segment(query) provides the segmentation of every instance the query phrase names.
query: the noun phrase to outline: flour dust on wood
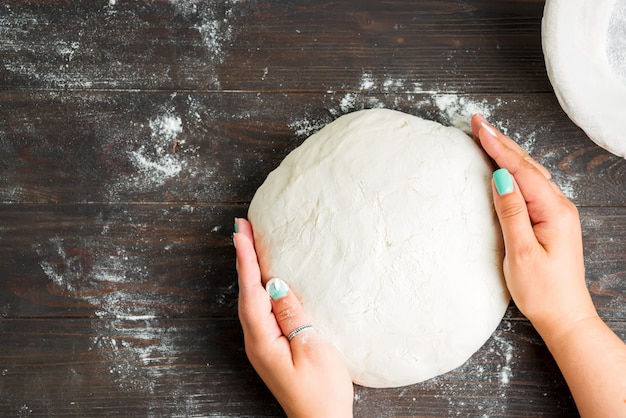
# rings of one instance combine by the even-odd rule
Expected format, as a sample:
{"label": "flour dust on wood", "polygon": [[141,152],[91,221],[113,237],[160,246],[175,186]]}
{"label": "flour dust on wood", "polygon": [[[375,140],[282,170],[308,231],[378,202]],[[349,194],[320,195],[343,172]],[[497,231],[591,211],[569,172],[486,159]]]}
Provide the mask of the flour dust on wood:
{"label": "flour dust on wood", "polygon": [[[172,416],[195,416],[200,404],[184,389],[189,382],[180,381],[180,357],[186,355],[188,342],[186,335],[193,331],[182,329],[177,325],[163,325],[164,317],[175,312],[180,296],[170,290],[158,268],[148,262],[153,259],[143,254],[155,246],[153,242],[143,242],[142,237],[156,235],[149,224],[134,219],[133,212],[123,211],[114,215],[98,216],[93,221],[101,228],[99,234],[62,236],[58,235],[34,245],[33,249],[39,258],[39,266],[51,283],[48,287],[50,293],[84,302],[94,307],[94,313],[91,321],[92,335],[88,349],[102,358],[108,380],[120,390],[143,393],[157,413],[163,409],[162,397],[175,400],[169,407]],[[161,379],[168,379],[168,390],[173,389],[175,393],[163,394]],[[190,206],[184,206],[178,210],[181,215],[192,210]],[[177,131],[178,124],[174,121],[169,121],[173,125],[164,129]],[[135,241],[124,241],[127,235],[138,237]],[[131,230],[121,230],[119,225],[130,225]],[[163,252],[171,244],[163,242]]]}
{"label": "flour dust on wood", "polygon": [[237,21],[238,14],[237,3],[241,3],[241,0],[212,1],[188,0],[170,0],[170,3],[180,15],[194,21],[193,28],[197,30],[200,35],[208,53],[209,66],[214,75],[213,83],[215,87],[220,88],[220,84],[215,66],[223,63],[228,55],[228,50],[235,38],[237,29],[241,27]]}
{"label": "flour dust on wood", "polygon": [[[169,183],[182,176],[194,178],[200,174],[196,166],[199,158],[198,147],[188,146],[184,130],[184,121],[172,103],[165,103],[154,115],[144,122],[132,122],[131,130],[138,132],[136,136],[127,138],[109,138],[110,141],[116,142],[118,148],[114,151],[119,159],[128,161],[132,171],[119,176],[107,185],[108,190],[107,194],[111,200],[117,200],[118,196],[130,193],[144,193],[161,189]],[[144,135],[147,128],[149,132],[149,138]],[[207,167],[205,175],[210,172],[211,168]]]}

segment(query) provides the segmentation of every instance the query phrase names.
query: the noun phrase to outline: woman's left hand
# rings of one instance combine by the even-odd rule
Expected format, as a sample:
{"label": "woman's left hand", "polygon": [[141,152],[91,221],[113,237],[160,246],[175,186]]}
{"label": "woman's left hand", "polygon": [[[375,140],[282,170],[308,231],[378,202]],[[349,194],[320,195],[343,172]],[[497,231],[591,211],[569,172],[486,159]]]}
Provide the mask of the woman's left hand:
{"label": "woman's left hand", "polygon": [[345,362],[337,350],[311,327],[307,327],[290,340],[286,337],[299,327],[309,324],[298,299],[282,280],[271,281],[266,292],[263,286],[261,273],[254,245],[252,227],[245,219],[237,219],[233,239],[237,255],[237,268],[239,280],[239,317],[243,328],[246,353],[254,368],[290,417],[352,417],[354,390]]}

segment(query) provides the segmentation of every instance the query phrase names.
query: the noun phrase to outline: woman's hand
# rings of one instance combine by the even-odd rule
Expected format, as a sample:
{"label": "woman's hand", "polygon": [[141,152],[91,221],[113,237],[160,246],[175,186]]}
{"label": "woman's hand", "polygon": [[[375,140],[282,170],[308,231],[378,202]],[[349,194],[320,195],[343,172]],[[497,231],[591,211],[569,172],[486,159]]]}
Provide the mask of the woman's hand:
{"label": "woman's hand", "polygon": [[314,328],[307,327],[288,340],[288,336],[300,327],[309,324],[297,298],[282,280],[271,280],[266,291],[263,286],[261,274],[254,246],[253,234],[251,224],[243,219],[236,219],[233,240],[236,248],[239,283],[239,316],[243,328],[246,352],[252,365],[290,417],[352,417],[354,389],[343,358],[331,344],[318,335]]}
{"label": "woman's hand", "polygon": [[564,332],[567,327],[575,327],[577,322],[597,315],[586,286],[581,228],[577,209],[551,180],[550,173],[526,153],[511,139],[498,132],[479,114],[472,118],[472,132],[485,150],[503,170],[494,172],[494,203],[501,225],[505,243],[504,273],[508,287],[517,306],[531,321],[542,335]]}
{"label": "woman's hand", "polygon": [[517,306],[531,321],[548,346],[567,382],[582,417],[626,417],[626,346],[598,316],[586,286],[585,279],[581,229],[577,209],[551,181],[551,175],[510,139],[498,132],[479,114],[472,118],[472,132],[485,150],[502,169],[495,172],[493,186],[494,203],[501,225],[505,243],[504,273],[508,287]]}

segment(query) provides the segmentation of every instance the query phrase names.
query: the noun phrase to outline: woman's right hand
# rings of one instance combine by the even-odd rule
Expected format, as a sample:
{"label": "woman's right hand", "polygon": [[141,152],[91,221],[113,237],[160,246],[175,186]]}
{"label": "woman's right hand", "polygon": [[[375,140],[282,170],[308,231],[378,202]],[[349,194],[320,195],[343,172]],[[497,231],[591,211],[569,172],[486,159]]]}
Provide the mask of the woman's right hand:
{"label": "woman's right hand", "polygon": [[493,191],[495,208],[501,225],[505,243],[504,273],[508,287],[517,306],[531,321],[546,343],[566,380],[582,417],[626,417],[626,345],[598,316],[586,286],[581,231],[578,211],[553,182],[547,170],[535,161],[513,141],[496,130],[480,114],[472,117],[472,131],[484,149],[502,169],[494,173]]}
{"label": "woman's right hand", "polygon": [[503,267],[507,285],[518,308],[527,316],[542,335],[566,332],[568,327],[575,327],[578,322],[597,315],[586,286],[581,227],[577,209],[551,180],[550,173],[526,153],[512,140],[499,132],[480,115],[472,117],[472,131],[485,150],[503,170],[498,170],[494,175],[493,191],[495,208],[501,224],[506,251]]}

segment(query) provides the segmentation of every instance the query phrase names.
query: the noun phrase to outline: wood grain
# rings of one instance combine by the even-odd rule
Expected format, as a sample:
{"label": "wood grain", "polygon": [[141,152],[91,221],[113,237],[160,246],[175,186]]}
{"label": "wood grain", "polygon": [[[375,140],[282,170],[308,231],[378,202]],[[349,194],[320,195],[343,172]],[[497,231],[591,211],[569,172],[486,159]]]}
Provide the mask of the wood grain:
{"label": "wood grain", "polygon": [[103,317],[118,318],[142,316],[155,317],[221,317],[236,318],[237,290],[231,234],[234,217],[245,215],[244,207],[200,207],[185,205],[107,205],[31,206],[3,207],[0,212],[9,225],[2,230],[0,270],[7,274],[0,284],[0,317]]}
{"label": "wood grain", "polygon": [[71,319],[3,320],[0,332],[3,348],[0,358],[0,407],[6,416],[194,416],[220,415],[241,416],[280,416],[281,410],[249,365],[244,352],[240,326],[236,320],[224,321],[191,319],[165,320],[102,319]]}
{"label": "wood grain", "polygon": [[[7,0],[0,7],[0,332],[0,416],[178,416],[273,417],[285,415],[246,360],[237,312],[237,287],[231,236],[234,217],[245,217],[248,204],[258,186],[291,150],[330,121],[355,110],[386,107],[462,128],[473,112],[483,113],[551,171],[559,187],[580,207],[588,284],[600,314],[623,340],[626,334],[626,161],[599,148],[565,116],[554,95],[544,67],[540,28],[544,0],[478,1],[327,1],[155,0],[129,1]],[[355,387],[356,417],[527,416],[578,416],[569,391],[547,349],[524,316],[512,304],[492,338],[460,368],[423,384],[384,390]]]}
{"label": "wood grain", "polygon": [[414,1],[365,2],[273,1],[260,3],[235,1],[163,1],[115,2],[107,7],[106,2],[76,1],[9,1],[2,6],[0,54],[5,58],[4,68],[0,67],[0,89],[95,89],[279,91],[359,91],[363,70],[380,79],[401,79],[418,84],[425,90],[452,92],[550,92],[540,48],[539,26],[543,8],[543,1],[490,2],[425,1],[416,6]]}
{"label": "wood grain", "polygon": [[[0,408],[11,417],[28,410],[31,415],[94,416],[110,415],[117,416],[282,416],[280,408],[250,367],[243,351],[240,327],[236,320],[185,319],[136,320],[67,319],[62,322],[53,319],[3,320],[0,333],[3,343],[0,371]],[[355,415],[363,417],[418,416],[431,417],[446,415],[481,416],[531,416],[540,410],[542,416],[576,416],[575,408],[558,369],[540,339],[525,321],[504,321],[488,342],[463,367],[430,381],[398,389],[379,390],[356,387]],[[623,339],[626,331],[622,325],[615,329]]]}
{"label": "wood grain", "polygon": [[385,107],[399,110],[449,125],[466,124],[473,112],[483,112],[549,169],[568,196],[579,206],[622,206],[626,204],[626,168],[623,160],[598,147],[567,119],[551,94],[467,95],[400,93],[376,94],[368,92],[339,94],[215,93],[116,92],[0,92],[0,164],[3,168],[0,201],[18,203],[161,202],[214,203],[247,203],[267,175],[287,154],[311,134],[343,114],[364,108]]}

